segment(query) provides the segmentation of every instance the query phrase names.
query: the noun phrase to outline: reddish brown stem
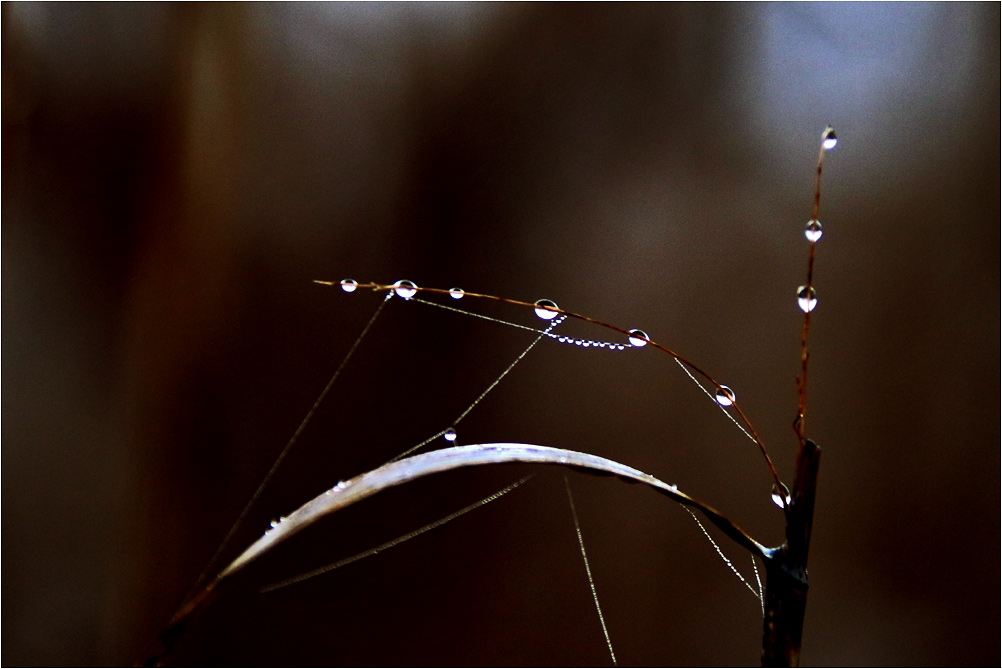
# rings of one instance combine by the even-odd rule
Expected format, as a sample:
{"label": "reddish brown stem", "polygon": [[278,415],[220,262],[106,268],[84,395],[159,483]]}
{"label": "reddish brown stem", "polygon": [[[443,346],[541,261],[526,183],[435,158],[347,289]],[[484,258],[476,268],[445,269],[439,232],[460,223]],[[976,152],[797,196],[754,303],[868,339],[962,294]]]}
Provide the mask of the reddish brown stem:
{"label": "reddish brown stem", "polygon": [[[801,339],[801,373],[797,380],[798,398],[798,413],[794,425],[795,430],[802,450],[805,442],[805,423],[807,392],[807,377],[809,357],[808,342],[811,310],[805,310]],[[822,172],[825,154],[827,150],[823,143],[831,128],[827,128],[823,136],[823,142],[818,157],[813,210],[811,220],[816,222],[819,218]],[[813,284],[813,276],[816,242],[810,241],[806,284],[805,288],[809,297]]]}
{"label": "reddish brown stem", "polygon": [[[735,399],[732,406],[760,451],[776,484],[785,487],[780,478],[763,441],[746,415],[741,409]],[[724,386],[699,367],[674,351],[650,339],[646,340],[651,346],[671,356],[707,381],[718,391]],[[559,314],[609,329],[627,336],[633,336],[629,330],[594,318],[555,307],[548,309]],[[464,297],[485,299],[519,306],[536,307],[535,303],[484,294],[464,292]],[[355,288],[367,288],[377,291],[395,291],[397,286],[371,282],[369,283],[356,283]],[[416,291],[435,294],[450,294],[452,289],[444,289],[413,286]],[[335,287],[339,282],[314,279],[314,283]]]}

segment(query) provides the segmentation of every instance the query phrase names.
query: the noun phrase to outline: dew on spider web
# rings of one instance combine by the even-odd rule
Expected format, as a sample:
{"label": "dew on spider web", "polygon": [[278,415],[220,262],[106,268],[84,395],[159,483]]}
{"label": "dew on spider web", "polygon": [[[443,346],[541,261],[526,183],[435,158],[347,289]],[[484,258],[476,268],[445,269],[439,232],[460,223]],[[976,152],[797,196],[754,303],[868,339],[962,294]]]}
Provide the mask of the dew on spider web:
{"label": "dew on spider web", "polygon": [[[611,342],[571,337],[564,334],[556,334],[553,330],[568,318],[567,314],[562,314],[554,300],[542,299],[535,302],[533,306],[535,315],[546,323],[530,327],[502,321],[442,304],[434,305],[502,324],[532,331],[536,336],[532,343],[506,368],[494,380],[470,405],[451,422],[452,427],[433,435],[395,458],[399,459],[432,442],[440,435],[450,446],[457,440],[456,425],[511,371],[514,366],[526,356],[537,342],[552,340],[584,349],[592,349],[622,351],[645,347],[652,340],[646,331],[635,329],[629,330],[624,342],[622,333],[618,335],[619,341]],[[463,511],[428,525],[414,532],[336,564],[337,566],[381,551],[435,527],[467,511]],[[409,301],[416,297],[420,289],[411,281],[401,280],[392,284],[391,294]],[[719,386],[716,391],[716,402],[725,407],[734,403],[734,392],[725,386]],[[447,293],[452,300],[459,300],[467,295],[462,289],[454,288],[447,291],[437,291],[440,300]],[[356,291],[359,283],[351,279],[345,279],[340,282],[341,289],[348,293]],[[582,557],[588,571],[587,556],[585,552],[578,519],[575,518],[575,528],[578,535]],[[595,591],[595,584],[589,572],[588,579],[600,620],[603,615]],[[320,573],[320,569],[313,573],[290,579],[282,584],[289,584]],[[337,486],[327,491],[328,495],[338,492],[343,484]],[[612,647],[608,640],[608,631],[603,629],[611,655]],[[426,303],[422,298],[412,300],[416,303]],[[493,496],[477,504],[481,505],[496,497]],[[284,519],[274,522],[272,528],[277,527]],[[330,565],[322,570],[329,571],[335,565]],[[357,346],[362,339],[361,335],[353,346]],[[594,327],[588,324],[581,324],[581,327]],[[469,303],[471,299],[465,299],[463,305]],[[567,462],[567,458],[561,458],[560,462]],[[569,502],[573,505],[568,490]],[[516,487],[514,485],[500,493]],[[711,384],[709,391],[714,392]],[[428,299],[435,299],[432,294]]]}

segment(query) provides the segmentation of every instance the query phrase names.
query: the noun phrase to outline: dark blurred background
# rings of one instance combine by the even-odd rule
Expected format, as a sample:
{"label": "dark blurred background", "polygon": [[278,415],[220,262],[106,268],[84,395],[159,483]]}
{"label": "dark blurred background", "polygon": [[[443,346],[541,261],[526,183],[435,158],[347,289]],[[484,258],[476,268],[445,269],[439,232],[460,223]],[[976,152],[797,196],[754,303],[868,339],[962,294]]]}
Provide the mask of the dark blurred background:
{"label": "dark blurred background", "polygon": [[[733,387],[786,478],[792,478],[800,322],[793,293],[804,278],[815,163],[821,131],[831,123],[841,141],[826,163],[807,429],[823,450],[802,661],[810,665],[998,665],[1000,661],[999,237],[999,4],[71,4],[3,3],[3,665],[128,665],[168,620],[381,299],[368,290],[349,295],[311,280],[411,281],[529,300],[547,297],[568,309],[647,332]],[[526,487],[416,540],[328,575],[262,596],[259,587],[379,544],[476,501],[533,470],[507,466],[433,477],[373,499],[313,527],[240,576],[239,588],[192,624],[169,663],[231,665],[601,665],[608,661],[578,550],[560,472],[542,468]],[[779,542],[783,518],[769,500],[770,478],[756,451],[666,357],[648,349],[618,355],[542,342],[459,427],[459,443],[530,442],[594,452],[648,471],[715,505],[764,542]],[[532,339],[532,334],[393,299],[225,553],[230,560],[279,516],[338,481],[377,465],[448,425]],[[572,473],[571,480],[598,590],[619,662],[629,665],[755,665],[762,631],[759,604],[722,564],[687,513],[645,489]],[[532,313],[466,301],[465,305],[532,326]],[[737,567],[750,574],[750,559],[722,541]],[[611,333],[568,324],[565,331],[602,339]]]}

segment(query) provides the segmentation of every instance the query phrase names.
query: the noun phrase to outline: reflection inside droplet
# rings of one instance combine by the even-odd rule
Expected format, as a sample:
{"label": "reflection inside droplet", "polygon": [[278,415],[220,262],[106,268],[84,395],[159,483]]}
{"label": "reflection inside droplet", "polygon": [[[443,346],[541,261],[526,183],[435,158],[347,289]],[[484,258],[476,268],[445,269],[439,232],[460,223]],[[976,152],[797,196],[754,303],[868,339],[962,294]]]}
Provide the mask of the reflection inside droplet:
{"label": "reflection inside droplet", "polygon": [[837,142],[835,131],[830,127],[828,127],[823,134],[822,141],[823,148],[826,150],[831,150],[836,146]]}
{"label": "reflection inside droplet", "polygon": [[643,347],[648,343],[649,337],[646,332],[638,329],[629,330],[629,343],[635,347]]}
{"label": "reflection inside droplet", "polygon": [[394,283],[395,293],[400,297],[407,299],[412,298],[417,292],[417,286],[413,282],[406,280],[401,280]]}
{"label": "reflection inside droplet", "polygon": [[822,235],[822,227],[819,220],[810,220],[805,227],[805,235],[808,240],[812,242],[818,241]]}
{"label": "reflection inside droplet", "polygon": [[734,392],[729,387],[721,385],[717,390],[715,394],[716,401],[722,406],[731,406],[736,400]]}
{"label": "reflection inside droplet", "polygon": [[799,286],[797,294],[798,304],[801,310],[805,312],[810,312],[816,307],[817,301],[816,291],[813,287]]}
{"label": "reflection inside droplet", "polygon": [[551,320],[559,315],[557,311],[553,311],[559,308],[556,303],[551,300],[545,299],[540,299],[535,302],[535,312],[538,317],[545,320]]}

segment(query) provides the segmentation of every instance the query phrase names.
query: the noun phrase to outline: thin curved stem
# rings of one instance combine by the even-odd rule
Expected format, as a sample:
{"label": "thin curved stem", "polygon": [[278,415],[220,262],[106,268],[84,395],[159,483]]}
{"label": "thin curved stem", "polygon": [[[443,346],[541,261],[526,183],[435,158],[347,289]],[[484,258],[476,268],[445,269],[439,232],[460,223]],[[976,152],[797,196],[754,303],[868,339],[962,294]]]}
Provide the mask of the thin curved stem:
{"label": "thin curved stem", "polygon": [[[746,415],[741,409],[736,400],[731,404],[748,430],[749,434],[758,447],[767,465],[774,480],[778,485],[784,486],[781,480],[764,443]],[[676,352],[648,338],[645,340],[653,347],[671,356],[711,384],[715,389],[720,390],[723,386],[704,370]],[[555,313],[586,322],[632,337],[636,336],[630,330],[600,320],[595,318],[559,308],[554,306],[545,308]],[[520,300],[464,291],[463,297],[483,299],[509,304],[535,308],[536,304]],[[367,288],[379,292],[396,290],[399,286],[369,282],[370,283],[355,283],[356,288]],[[436,294],[449,294],[455,289],[444,289],[413,286],[412,289],[421,292]],[[318,285],[337,286],[339,282],[323,280],[314,280]]]}

